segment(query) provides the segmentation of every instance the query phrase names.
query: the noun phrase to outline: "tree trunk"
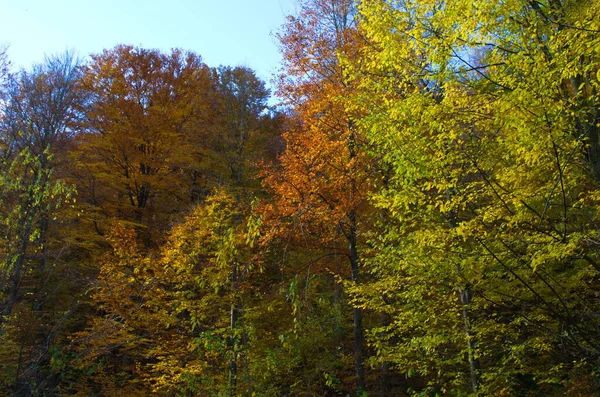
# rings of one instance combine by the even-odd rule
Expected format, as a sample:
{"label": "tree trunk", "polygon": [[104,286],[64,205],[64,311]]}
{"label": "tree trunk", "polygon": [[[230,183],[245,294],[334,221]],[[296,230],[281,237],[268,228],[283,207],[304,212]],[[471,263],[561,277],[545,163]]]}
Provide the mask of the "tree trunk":
{"label": "tree trunk", "polygon": [[[354,346],[355,366],[355,371],[357,379],[356,389],[358,394],[365,390],[364,348],[364,335],[362,323],[362,308],[353,308],[353,315]],[[349,244],[350,258],[352,274],[352,280],[355,284],[359,282],[359,263],[357,247],[356,224],[357,223],[355,211],[350,211],[349,215],[350,223],[350,228],[348,236]]]}
{"label": "tree trunk", "polygon": [[32,231],[32,227],[31,223],[26,221],[26,224],[22,230],[21,235],[21,241],[18,249],[14,256],[13,270],[14,272],[10,280],[8,295],[2,314],[2,318],[0,318],[0,325],[6,322],[7,317],[11,315],[15,304],[22,277],[23,269],[30,236]]}
{"label": "tree trunk", "polygon": [[237,300],[238,265],[233,261],[231,275],[233,299],[230,311],[230,331],[231,333],[229,341],[229,347],[231,350],[231,356],[229,362],[229,375],[228,379],[229,393],[230,396],[236,396],[237,374],[237,364],[236,351],[237,349],[236,332],[239,316],[239,308]]}
{"label": "tree trunk", "polygon": [[27,246],[27,241],[25,238],[22,242],[20,252],[16,255],[16,259],[14,265],[14,272],[12,277],[11,277],[8,294],[4,309],[2,313],[3,317],[1,321],[4,323],[7,317],[11,315],[14,306],[16,302],[18,292],[22,276],[22,272],[25,258],[25,253]]}
{"label": "tree trunk", "polygon": [[589,114],[588,116],[589,120],[580,120],[578,123],[578,129],[584,132],[587,139],[588,149],[588,158],[592,174],[596,182],[600,185],[600,129],[597,124],[598,117],[600,117],[600,110],[598,110],[595,115]]}
{"label": "tree trunk", "polygon": [[[380,367],[380,373],[378,383],[379,393],[379,397],[388,397],[388,393],[390,385],[389,378],[390,374],[389,373],[389,367],[390,367],[389,363],[382,363]],[[391,321],[390,316],[382,312],[380,319],[382,326],[389,326]],[[382,332],[379,336],[383,336]]]}
{"label": "tree trunk", "polygon": [[478,367],[477,362],[474,356],[475,344],[474,337],[472,334],[468,311],[469,304],[470,306],[472,294],[469,288],[465,288],[459,287],[458,290],[462,308],[462,315],[464,323],[465,337],[466,337],[468,358],[471,384],[473,393],[477,393],[479,382],[477,372]]}
{"label": "tree trunk", "polygon": [[[472,299],[472,290],[467,286],[458,286],[458,292],[460,299],[466,342],[471,385],[474,394],[478,391],[479,380],[477,372],[479,366],[474,354],[476,343],[471,328],[468,309]],[[457,228],[457,215],[455,211],[451,211],[448,215],[448,223],[451,228]],[[456,273],[459,278],[461,271],[460,266],[456,263]],[[447,197],[450,201],[451,193],[447,191]]]}
{"label": "tree trunk", "polygon": [[40,215],[39,228],[39,234],[40,256],[37,269],[37,277],[39,277],[37,288],[35,295],[34,309],[37,311],[41,311],[45,303],[47,262],[48,256],[47,238],[49,225],[49,214],[45,211]]}

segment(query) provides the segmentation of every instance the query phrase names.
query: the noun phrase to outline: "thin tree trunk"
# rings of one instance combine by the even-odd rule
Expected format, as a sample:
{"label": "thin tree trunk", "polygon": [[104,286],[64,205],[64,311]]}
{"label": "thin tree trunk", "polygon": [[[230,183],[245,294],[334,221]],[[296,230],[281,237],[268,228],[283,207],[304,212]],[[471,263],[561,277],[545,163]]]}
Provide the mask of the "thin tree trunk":
{"label": "thin tree trunk", "polygon": [[[383,362],[380,367],[379,384],[379,397],[388,397],[389,381],[389,363]],[[382,326],[389,326],[391,320],[389,315],[382,313],[380,320]],[[382,332],[379,336],[383,336]]]}
{"label": "thin tree trunk", "polygon": [[232,354],[229,361],[229,376],[228,383],[230,396],[235,396],[236,392],[237,378],[237,363],[236,354],[237,347],[236,336],[236,332],[239,316],[239,308],[236,295],[238,278],[238,267],[234,260],[232,266],[231,279],[234,296],[230,311],[230,330],[231,334],[229,342],[231,353]]}
{"label": "thin tree trunk", "polygon": [[474,354],[475,346],[476,344],[471,329],[468,311],[469,304],[470,306],[472,294],[468,288],[459,287],[458,290],[461,302],[462,310],[462,315],[464,323],[465,337],[466,337],[468,358],[471,384],[473,392],[476,393],[478,389],[479,381],[477,372],[478,366]]}
{"label": "thin tree trunk", "polygon": [[[355,369],[357,380],[357,393],[364,391],[366,386],[365,379],[364,356],[364,335],[362,323],[362,308],[353,308],[353,315],[354,347],[355,365]],[[352,274],[352,280],[355,284],[359,282],[359,261],[357,247],[356,224],[356,212],[352,211],[349,213],[350,223],[350,228],[348,237],[349,243],[350,258]]]}
{"label": "thin tree trunk", "polygon": [[0,324],[5,322],[7,317],[11,315],[14,306],[16,302],[18,292],[21,281],[25,257],[25,253],[27,249],[28,243],[28,238],[23,238],[13,266],[14,272],[10,280],[9,290],[6,302],[2,313],[3,317],[0,321]]}
{"label": "thin tree trunk", "polygon": [[[463,287],[459,285],[458,290],[461,305],[465,336],[466,342],[471,385],[473,392],[476,393],[478,389],[479,381],[477,372],[479,366],[474,354],[475,350],[476,344],[471,328],[468,308],[472,300],[472,290],[467,286]],[[448,215],[448,223],[451,228],[457,228],[457,215],[455,211],[451,211]],[[457,276],[460,276],[461,272],[460,266],[456,263],[456,272]],[[450,201],[450,192],[447,192],[447,197]]]}
{"label": "thin tree trunk", "polygon": [[35,296],[34,310],[41,311],[45,301],[46,278],[47,258],[48,254],[47,239],[49,224],[49,217],[47,212],[42,212],[39,223],[39,231],[40,235],[39,239],[40,251],[40,258],[38,264],[37,272],[39,279]]}
{"label": "thin tree trunk", "polygon": [[[342,284],[333,279],[333,304],[335,312],[335,316],[333,326],[333,332],[337,339],[341,338],[343,331],[342,327],[343,317],[341,308],[343,296],[343,288]],[[337,268],[335,273],[339,274],[339,268]]]}

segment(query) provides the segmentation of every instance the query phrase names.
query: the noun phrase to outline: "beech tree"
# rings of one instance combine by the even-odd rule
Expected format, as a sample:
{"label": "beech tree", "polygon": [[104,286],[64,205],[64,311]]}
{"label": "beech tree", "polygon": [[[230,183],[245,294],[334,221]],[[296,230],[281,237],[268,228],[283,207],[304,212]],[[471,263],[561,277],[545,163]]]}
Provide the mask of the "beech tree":
{"label": "beech tree", "polygon": [[251,176],[247,171],[252,153],[249,153],[249,145],[260,133],[264,134],[268,116],[266,112],[269,93],[264,84],[251,69],[244,67],[219,67],[217,71],[220,119],[221,125],[217,126],[220,133],[215,134],[214,141],[214,148],[221,162],[227,164],[231,180],[238,186],[243,186]]}
{"label": "beech tree", "polygon": [[361,58],[347,59],[348,77],[364,91],[347,105],[369,113],[359,123],[384,161],[393,167],[389,187],[373,196],[377,205],[388,210],[388,231],[372,240],[378,250],[373,261],[377,283],[354,290],[358,305],[390,313],[391,325],[371,330],[371,339],[380,352],[378,359],[392,363],[409,376],[420,375],[419,388],[436,392],[459,392],[492,395],[527,390],[549,393],[553,390],[578,390],[577,374],[590,372],[597,341],[595,308],[586,297],[593,296],[597,250],[584,241],[595,240],[596,216],[595,137],[588,120],[596,113],[597,84],[591,77],[597,70],[597,6],[591,3],[557,2],[422,2],[369,1],[361,4],[361,30],[372,45],[362,47]]}
{"label": "beech tree", "polygon": [[[201,146],[191,146],[204,131],[197,129],[200,119],[208,109],[207,99],[212,86],[210,71],[197,55],[174,49],[170,54],[126,46],[118,46],[93,57],[93,62],[86,67],[83,85],[92,96],[86,111],[86,133],[79,137],[76,177],[79,193],[95,211],[91,213],[96,228],[102,233],[101,218],[114,216],[145,227],[151,225],[164,225],[169,215],[176,211],[178,204],[189,202],[194,187],[187,172],[195,162],[200,162]],[[145,234],[151,234],[148,228]]]}
{"label": "beech tree", "polygon": [[[352,120],[356,115],[343,107],[342,97],[352,95],[353,88],[344,81],[344,71],[337,58],[338,52],[353,57],[359,45],[355,27],[355,5],[353,1],[309,1],[301,3],[300,16],[289,18],[280,37],[281,47],[284,58],[285,75],[281,76],[278,93],[292,112],[291,128],[283,135],[287,145],[277,164],[266,172],[265,185],[271,189],[275,200],[265,206],[266,221],[274,237],[295,242],[298,247],[307,246],[312,253],[308,258],[321,257],[325,260],[308,259],[310,270],[324,274],[331,273],[338,277],[350,278],[354,284],[361,281],[360,233],[368,224],[367,194],[377,177],[372,157],[368,154],[363,138]],[[365,351],[362,308],[356,307],[353,311],[353,345],[355,384],[357,391],[365,391]],[[342,271],[340,258],[346,258],[349,269]],[[338,285],[334,290],[339,302],[341,290]]]}
{"label": "beech tree", "polygon": [[[79,108],[85,99],[78,86],[81,75],[77,59],[67,52],[63,56],[50,57],[30,71],[23,70],[11,76],[8,82],[0,126],[0,206],[1,230],[0,255],[3,307],[0,322],[0,333],[7,348],[19,346],[20,354],[3,356],[2,363],[13,370],[10,381],[2,384],[15,393],[31,392],[37,387],[47,387],[50,391],[54,386],[53,375],[42,368],[42,363],[49,359],[50,350],[61,331],[61,316],[57,312],[68,313],[73,302],[60,294],[67,283],[60,282],[65,268],[62,256],[67,245],[61,234],[53,232],[65,219],[57,220],[57,209],[70,197],[72,190],[60,177],[60,168],[68,146],[68,140],[76,130],[79,117]],[[59,295],[63,300],[57,302]]]}
{"label": "beech tree", "polygon": [[277,90],[282,101],[281,114],[268,107],[269,92],[251,69],[239,67],[208,68],[197,54],[178,50],[164,52],[122,45],[95,55],[82,67],[72,56],[54,57],[28,71],[11,73],[5,49],[0,50],[0,395],[147,395],[226,396],[335,395],[422,396],[597,395],[599,389],[600,325],[598,287],[600,268],[600,2],[587,0],[473,0],[301,0],[298,15],[289,18],[278,36],[284,60]]}
{"label": "beech tree", "polygon": [[[83,390],[98,390],[105,395],[120,389],[131,393],[223,393],[227,395],[239,395],[252,386],[247,376],[249,363],[245,357],[248,353],[248,326],[241,312],[248,309],[244,291],[240,286],[244,281],[243,276],[251,270],[251,253],[249,244],[254,238],[255,228],[247,228],[235,197],[219,189],[203,203],[196,206],[170,233],[164,246],[156,253],[145,254],[135,230],[117,221],[107,237],[112,247],[101,259],[101,270],[91,298],[99,314],[91,319],[88,329],[72,338],[79,356],[77,367],[92,374],[88,379],[81,379],[77,387]],[[239,313],[232,313],[234,307]]]}

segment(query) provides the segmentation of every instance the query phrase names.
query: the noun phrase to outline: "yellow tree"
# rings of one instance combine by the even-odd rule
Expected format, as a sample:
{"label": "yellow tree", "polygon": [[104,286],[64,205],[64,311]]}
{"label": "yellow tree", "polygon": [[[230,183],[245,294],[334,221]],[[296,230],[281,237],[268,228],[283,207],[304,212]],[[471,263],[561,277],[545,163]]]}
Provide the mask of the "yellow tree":
{"label": "yellow tree", "polygon": [[373,270],[382,281],[365,288],[353,289],[361,305],[391,313],[393,324],[370,334],[382,360],[388,360],[409,375],[419,374],[433,392],[508,394],[527,389],[549,394],[553,390],[577,390],[576,377],[583,370],[589,381],[598,344],[596,306],[588,299],[595,294],[596,250],[589,242],[596,240],[597,218],[596,126],[591,121],[597,116],[598,8],[594,2],[547,1],[471,2],[412,1],[368,1],[361,3],[361,30],[371,45],[363,47],[362,57],[348,60],[348,76],[364,91],[347,106],[369,114],[358,123],[393,172],[389,187],[374,196],[374,201],[389,213],[391,227],[372,243],[379,249]]}
{"label": "yellow tree", "polygon": [[[248,336],[243,323],[234,324],[244,318],[233,319],[232,306],[241,311],[247,309],[241,286],[242,274],[249,273],[251,253],[248,244],[254,237],[253,228],[247,229],[235,197],[219,189],[190,212],[180,224],[174,227],[162,248],[153,254],[145,254],[135,231],[119,222],[115,223],[106,237],[112,248],[102,257],[99,277],[92,291],[92,299],[98,315],[91,319],[88,330],[77,335],[73,341],[80,359],[79,368],[93,374],[87,379],[81,379],[77,388],[83,390],[99,390],[105,396],[125,389],[128,394],[152,392],[166,394],[177,392],[201,395],[220,392],[230,395],[237,395],[248,389],[250,383],[238,382],[238,370],[248,371],[244,367]],[[238,275],[232,274],[234,268]]]}

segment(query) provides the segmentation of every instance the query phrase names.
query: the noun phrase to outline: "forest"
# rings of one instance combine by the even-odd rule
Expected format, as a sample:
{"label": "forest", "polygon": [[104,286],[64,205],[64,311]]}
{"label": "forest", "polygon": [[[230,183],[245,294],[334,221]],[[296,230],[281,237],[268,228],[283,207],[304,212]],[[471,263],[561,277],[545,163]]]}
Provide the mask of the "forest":
{"label": "forest", "polygon": [[11,65],[7,47],[0,51],[0,396],[298,396],[400,397],[405,396],[597,396],[600,389],[600,0],[298,0],[298,8],[276,35],[284,59],[274,92],[247,66],[208,67],[200,55],[181,49],[166,51],[121,45],[81,59],[66,51],[19,71]]}

